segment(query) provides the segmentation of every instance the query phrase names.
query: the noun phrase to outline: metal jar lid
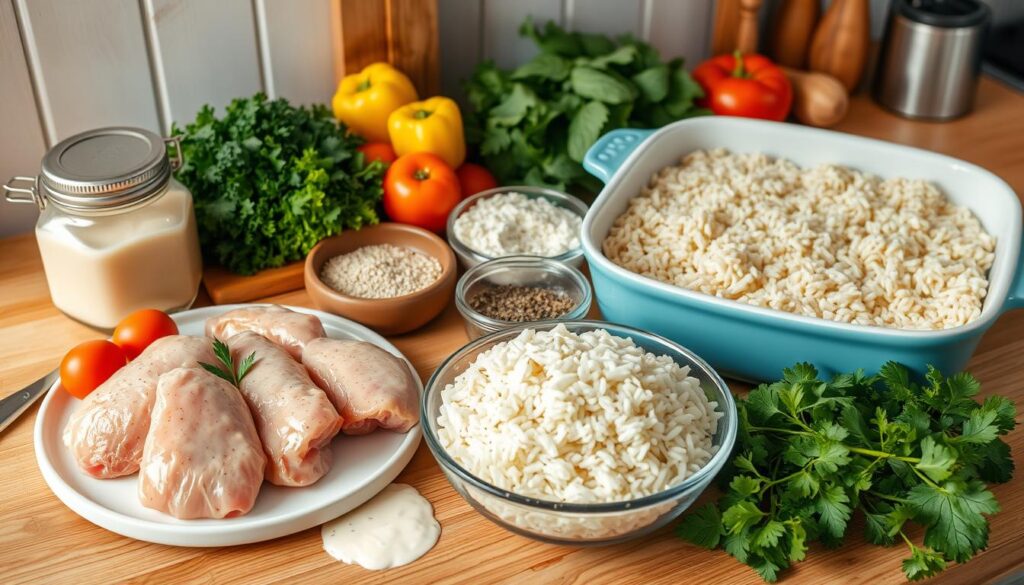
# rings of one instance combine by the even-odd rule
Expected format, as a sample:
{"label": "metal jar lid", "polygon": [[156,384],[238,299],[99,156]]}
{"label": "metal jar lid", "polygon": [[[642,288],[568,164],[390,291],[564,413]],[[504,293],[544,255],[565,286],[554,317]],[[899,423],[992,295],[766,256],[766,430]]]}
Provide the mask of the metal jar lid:
{"label": "metal jar lid", "polygon": [[[34,201],[43,209],[48,201],[65,210],[85,212],[114,210],[132,206],[160,193],[169,180],[172,171],[180,165],[180,158],[172,162],[168,158],[164,139],[149,130],[127,127],[107,127],[84,132],[68,138],[51,148],[42,159],[40,176],[36,177],[16,177],[5,186],[9,201]],[[21,188],[14,186],[19,181],[32,183],[31,187]],[[17,193],[27,194],[31,197],[18,197]]]}
{"label": "metal jar lid", "polygon": [[929,26],[954,29],[975,27],[985,24],[990,20],[991,10],[986,4],[978,0],[896,0],[892,7],[894,12],[914,22]]}

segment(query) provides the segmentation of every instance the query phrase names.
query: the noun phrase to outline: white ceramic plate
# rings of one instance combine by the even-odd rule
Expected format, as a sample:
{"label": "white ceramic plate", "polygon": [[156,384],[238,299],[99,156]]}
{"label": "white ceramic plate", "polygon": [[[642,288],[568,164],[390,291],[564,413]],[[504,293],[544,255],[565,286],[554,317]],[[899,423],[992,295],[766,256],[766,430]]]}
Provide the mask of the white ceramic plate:
{"label": "white ceramic plate", "polygon": [[[137,495],[137,475],[105,480],[93,478],[80,471],[62,442],[62,432],[72,412],[80,406],[79,402],[62,389],[59,378],[43,401],[36,419],[34,438],[36,457],[44,478],[57,497],[77,514],[103,528],[131,538],[168,545],[201,547],[235,545],[272,539],[304,530],[340,516],[370,499],[394,479],[411,459],[420,441],[421,433],[419,425],[403,435],[382,430],[363,436],[340,435],[332,442],[334,457],[330,472],[313,485],[299,488],[280,487],[264,482],[253,510],[244,516],[218,520],[180,520],[140,505]],[[320,318],[329,337],[369,341],[405,360],[401,353],[381,336],[358,324],[320,311],[290,306],[293,310],[315,315]],[[207,318],[245,305],[221,305],[187,311],[173,315],[182,334],[201,335]]]}

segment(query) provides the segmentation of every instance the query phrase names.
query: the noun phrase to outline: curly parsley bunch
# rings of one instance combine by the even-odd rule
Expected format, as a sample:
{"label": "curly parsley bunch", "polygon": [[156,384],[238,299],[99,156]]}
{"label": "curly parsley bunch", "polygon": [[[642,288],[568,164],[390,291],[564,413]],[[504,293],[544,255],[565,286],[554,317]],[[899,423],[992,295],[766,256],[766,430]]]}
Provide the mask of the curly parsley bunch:
{"label": "curly parsley bunch", "polygon": [[233,100],[219,119],[211,106],[204,106],[190,125],[172,128],[173,135],[180,136],[184,163],[175,176],[193,192],[200,241],[205,258],[242,275],[303,258],[318,241],[346,229],[377,223],[376,203],[381,199],[384,167],[379,161],[367,165],[362,154],[356,150],[363,140],[347,132],[324,106],[294,107],[283,99],[269,100],[261,93],[249,98]]}

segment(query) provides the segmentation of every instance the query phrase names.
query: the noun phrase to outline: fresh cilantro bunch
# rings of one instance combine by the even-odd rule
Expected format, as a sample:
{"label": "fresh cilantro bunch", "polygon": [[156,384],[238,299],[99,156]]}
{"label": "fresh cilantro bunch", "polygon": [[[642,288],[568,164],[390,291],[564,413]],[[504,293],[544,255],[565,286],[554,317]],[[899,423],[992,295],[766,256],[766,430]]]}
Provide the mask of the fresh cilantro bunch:
{"label": "fresh cilantro bunch", "polygon": [[[775,582],[781,570],[804,558],[809,540],[817,540],[830,547],[841,544],[852,514],[858,509],[865,515],[865,536],[871,543],[887,546],[903,541],[911,554],[902,564],[907,579],[918,580],[941,572],[950,561],[965,562],[988,544],[988,516],[1000,509],[985,483],[1009,481],[1014,468],[1008,445],[999,438],[1015,427],[1015,404],[1002,396],[989,396],[980,404],[973,399],[981,385],[967,372],[946,378],[930,367],[923,385],[913,383],[905,366],[890,362],[874,377],[860,372],[839,375],[824,383],[812,366],[802,363],[784,371],[783,380],[754,389],[745,400],[738,400],[739,426],[736,456],[722,477],[727,488],[717,504],[708,505],[687,516],[678,528],[678,535],[705,548],[724,547],[728,553],[755,569],[766,581]],[[912,543],[903,529],[908,521],[925,527],[923,545]]]}
{"label": "fresh cilantro bunch", "polygon": [[182,137],[181,147],[185,162],[175,176],[193,192],[200,240],[206,258],[242,275],[302,258],[318,241],[346,229],[378,222],[375,206],[382,196],[382,163],[365,164],[362,154],[354,150],[363,142],[337,122],[324,106],[294,107],[284,99],[269,100],[261,93],[250,98],[233,100],[222,119],[216,117],[213,108],[204,105],[194,121],[183,129],[174,126],[172,133]]}
{"label": "fresh cilantro bunch", "polygon": [[682,118],[709,113],[694,106],[694,100],[703,96],[701,88],[687,73],[680,58],[664,64],[654,48],[627,35],[613,41],[604,35],[567,32],[551,22],[539,31],[529,19],[520,27],[520,35],[533,39],[541,53],[514,71],[501,71],[491,61],[480,64],[465,88],[473,111],[467,119],[467,136],[471,144],[477,144],[487,166],[503,184],[526,184],[597,192],[601,184],[580,166],[585,153],[604,132],[621,127],[659,127]]}

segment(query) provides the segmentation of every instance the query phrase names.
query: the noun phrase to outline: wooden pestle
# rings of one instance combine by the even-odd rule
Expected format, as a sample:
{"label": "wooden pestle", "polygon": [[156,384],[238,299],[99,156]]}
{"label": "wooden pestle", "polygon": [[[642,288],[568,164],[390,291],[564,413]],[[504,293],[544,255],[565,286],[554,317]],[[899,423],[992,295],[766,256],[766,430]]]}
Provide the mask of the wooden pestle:
{"label": "wooden pestle", "polygon": [[758,14],[763,0],[740,0],[740,11],[738,25],[736,44],[736,50],[743,54],[752,54],[757,53],[758,45]]}
{"label": "wooden pestle", "polygon": [[730,54],[735,50],[739,16],[739,0],[717,0],[711,47],[711,55]]}
{"label": "wooden pestle", "polygon": [[793,98],[792,115],[801,123],[818,127],[829,127],[841,121],[847,112],[849,100],[845,87],[836,78],[823,73],[800,71],[791,68],[783,67],[793,89]]}
{"label": "wooden pestle", "polygon": [[844,85],[848,92],[853,91],[859,83],[867,61],[870,43],[868,0],[833,0],[814,33],[809,54],[809,69],[834,76]]}

